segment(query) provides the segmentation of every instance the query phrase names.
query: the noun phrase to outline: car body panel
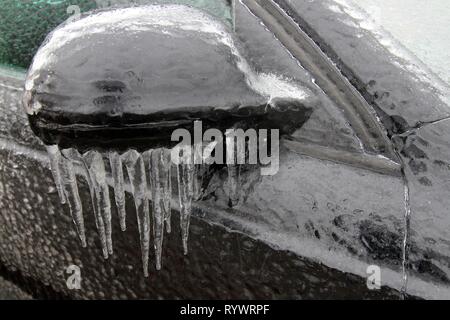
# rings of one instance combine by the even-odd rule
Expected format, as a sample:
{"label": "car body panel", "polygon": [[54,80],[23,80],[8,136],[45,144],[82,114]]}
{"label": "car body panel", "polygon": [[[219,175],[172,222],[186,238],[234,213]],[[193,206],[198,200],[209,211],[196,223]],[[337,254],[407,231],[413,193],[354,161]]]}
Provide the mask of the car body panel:
{"label": "car body panel", "polygon": [[[3,74],[0,85],[0,106],[2,110],[0,123],[2,171],[5,175],[2,184],[2,210],[3,228],[1,246],[3,263],[50,284],[55,290],[77,298],[104,297],[231,297],[279,297],[290,298],[338,296],[349,290],[343,283],[349,281],[357,287],[364,288],[367,267],[372,264],[381,265],[384,284],[399,290],[402,286],[402,244],[405,234],[405,219],[404,184],[399,163],[376,154],[366,154],[361,146],[357,147],[354,133],[336,106],[322,93],[325,103],[317,118],[300,137],[319,127],[312,135],[320,138],[307,144],[296,138],[283,141],[279,174],[272,177],[260,177],[257,170],[250,169],[244,172],[241,203],[235,208],[227,207],[226,172],[221,169],[212,177],[204,200],[196,204],[195,217],[191,232],[191,254],[183,258],[177,230],[165,239],[166,252],[163,256],[163,271],[151,273],[151,279],[145,280],[139,271],[139,253],[136,227],[133,223],[133,209],[129,208],[130,229],[121,234],[114,225],[116,255],[103,262],[100,246],[91,217],[88,223],[88,248],[81,248],[67,213],[60,215],[65,209],[58,202],[42,144],[32,134],[20,105],[22,77]],[[390,53],[374,43],[375,39],[368,33],[358,38],[359,31],[332,17],[336,12],[330,9],[326,1],[289,3],[301,14],[303,8],[311,14],[301,15],[328,46],[321,47],[335,62],[349,80],[374,107],[389,136],[411,131],[404,143],[417,144],[419,140],[409,140],[417,134],[422,135],[439,123],[422,125],[448,116],[445,103],[423,83],[415,81],[413,75],[392,62]],[[425,198],[419,179],[406,168],[407,180],[413,181],[410,187],[412,212],[411,237],[414,244],[411,251],[413,271],[410,275],[408,292],[424,297],[449,297],[450,291],[447,282],[446,250],[430,264],[429,245],[435,219],[414,220],[414,212],[422,210],[421,205]],[[273,36],[260,28],[259,21],[244,7],[238,7],[236,18],[246,20],[247,28],[236,27],[237,34],[258,69],[288,76],[321,94],[312,81],[311,77]],[[74,292],[66,289],[64,271],[71,262],[82,265],[87,281],[86,290]],[[305,288],[318,280],[309,276],[320,264],[359,276],[353,283],[351,275],[333,271],[342,282],[325,281],[325,293],[317,287]],[[447,147],[437,132],[428,133],[431,158],[429,168],[442,170]],[[442,186],[438,198],[445,195],[445,176],[428,173],[426,177],[431,180],[436,189]],[[349,159],[371,158],[392,170],[381,171]],[[276,256],[264,280],[257,279],[258,269],[266,270],[265,253]],[[401,152],[402,144],[396,138],[391,144],[399,149],[402,162],[418,157],[414,152],[406,156]],[[437,227],[439,248],[446,246],[445,228]],[[307,257],[311,268],[296,264],[299,256]],[[316,156],[336,152],[345,150],[347,157]],[[89,213],[89,197],[84,184],[82,197]],[[332,137],[333,130],[350,129],[340,138]],[[445,221],[444,204],[433,214]],[[395,292],[382,291],[383,297],[399,297]],[[327,121],[334,118],[339,119],[327,129]],[[326,279],[329,268],[316,278]],[[424,233],[419,233],[423,223],[429,223]],[[427,111],[420,107],[421,103],[431,106]],[[254,238],[261,251],[252,249],[255,242]],[[364,296],[359,289],[354,292],[359,297]],[[249,250],[244,249],[248,240],[251,244]],[[259,38],[264,39],[264,45],[260,47]],[[239,237],[234,244],[230,237]],[[233,291],[243,285],[245,290]],[[118,277],[118,281],[110,281],[111,277]],[[412,127],[423,125],[418,131]],[[267,286],[267,291],[258,290]]]}

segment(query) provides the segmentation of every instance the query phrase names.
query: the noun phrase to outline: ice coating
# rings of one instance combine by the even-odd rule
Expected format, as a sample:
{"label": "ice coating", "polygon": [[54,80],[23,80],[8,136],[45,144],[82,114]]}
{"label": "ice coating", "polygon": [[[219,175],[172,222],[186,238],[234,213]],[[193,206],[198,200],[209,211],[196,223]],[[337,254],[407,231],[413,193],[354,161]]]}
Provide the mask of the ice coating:
{"label": "ice coating", "polygon": [[[308,96],[307,89],[300,86],[293,82],[273,74],[256,73],[241,54],[229,28],[213,17],[199,10],[181,5],[154,5],[150,6],[125,8],[102,11],[86,16],[74,22],[64,24],[52,32],[37,53],[29,70],[25,86],[27,92],[25,97],[35,90],[38,83],[37,79],[52,70],[52,66],[59,58],[57,54],[59,50],[83,37],[90,37],[101,34],[116,34],[121,31],[131,34],[142,32],[153,32],[169,36],[174,39],[184,37],[188,34],[199,34],[203,40],[208,42],[212,45],[226,46],[234,56],[237,66],[245,76],[245,81],[250,88],[264,97],[269,101],[276,97],[283,98],[304,99]],[[25,100],[27,112],[32,115],[37,113],[42,107],[41,102],[29,98],[29,106]]]}

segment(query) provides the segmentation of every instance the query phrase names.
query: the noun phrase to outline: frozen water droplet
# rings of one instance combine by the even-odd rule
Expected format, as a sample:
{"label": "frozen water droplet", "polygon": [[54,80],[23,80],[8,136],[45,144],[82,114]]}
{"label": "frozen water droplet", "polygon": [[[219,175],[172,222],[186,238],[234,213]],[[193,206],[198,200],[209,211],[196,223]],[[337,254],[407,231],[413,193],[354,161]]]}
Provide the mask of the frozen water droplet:
{"label": "frozen water droplet", "polygon": [[131,186],[131,190],[135,203],[140,241],[143,265],[144,276],[148,278],[148,261],[149,257],[150,235],[149,207],[148,198],[146,194],[147,185],[144,161],[141,155],[136,150],[131,150],[122,155],[122,159],[126,167]]}
{"label": "frozen water droplet", "polygon": [[63,189],[63,183],[61,177],[60,166],[61,158],[61,154],[57,145],[51,145],[46,147],[50,160],[51,170],[54,180],[59,197],[62,204],[66,204],[66,201]]}
{"label": "frozen water droplet", "polygon": [[63,185],[64,195],[69,207],[70,212],[75,225],[83,247],[87,247],[86,241],[83,212],[81,200],[79,194],[74,168],[71,160],[66,158],[67,157],[62,156],[60,169],[62,185]]}
{"label": "frozen water droplet", "polygon": [[126,230],[126,216],[125,203],[124,180],[122,164],[122,161],[119,154],[116,152],[109,152],[109,158],[111,169],[111,175],[112,173],[115,201],[119,217],[121,230],[124,231]]}

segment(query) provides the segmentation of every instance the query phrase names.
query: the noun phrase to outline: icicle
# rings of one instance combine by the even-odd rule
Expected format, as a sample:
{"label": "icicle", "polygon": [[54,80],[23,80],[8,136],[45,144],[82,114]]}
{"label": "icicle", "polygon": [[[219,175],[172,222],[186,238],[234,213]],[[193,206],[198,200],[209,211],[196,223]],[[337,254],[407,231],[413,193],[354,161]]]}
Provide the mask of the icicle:
{"label": "icicle", "polygon": [[194,165],[193,170],[194,168],[193,177],[193,200],[196,201],[200,199],[202,194],[203,174],[202,174],[204,169],[203,160],[204,162],[203,155],[203,144],[198,144],[200,145],[195,144],[193,149],[194,151]]}
{"label": "icicle", "polygon": [[196,201],[200,199],[202,195],[203,174],[203,169],[204,171],[203,165],[196,165],[194,166],[193,183],[193,199]]}
{"label": "icicle", "polygon": [[[241,181],[241,168],[246,162],[249,155],[246,153],[246,149],[245,147],[248,142],[237,139],[234,134],[234,129],[230,129],[226,131],[226,160],[228,171],[229,204],[230,208],[238,204],[240,199],[239,194],[239,188]],[[250,149],[247,147],[247,151]]]}
{"label": "icicle", "polygon": [[93,207],[97,208],[94,211],[96,217],[97,227],[99,231],[103,250],[104,257],[106,258],[113,253],[112,237],[111,210],[108,186],[106,180],[106,171],[102,155],[96,151],[88,151],[82,156],[87,169],[94,196],[94,200]]}
{"label": "icicle", "polygon": [[227,164],[228,172],[228,176],[229,198],[229,206],[232,207],[236,205],[239,201],[239,195],[238,191],[240,178],[240,165],[231,164]]}
{"label": "icicle", "polygon": [[140,241],[143,265],[144,276],[148,278],[148,261],[149,257],[150,235],[149,206],[146,194],[147,185],[146,178],[144,161],[140,154],[136,150],[131,150],[122,155],[122,159],[126,167],[130,182],[132,194],[135,202]]}
{"label": "icicle", "polygon": [[63,184],[64,195],[69,207],[70,212],[75,225],[83,247],[87,247],[86,241],[83,212],[81,200],[79,195],[75,172],[73,165],[71,160],[61,156],[61,167],[60,165],[61,180]]}
{"label": "icicle", "polygon": [[182,239],[184,252],[185,256],[188,252],[188,247],[187,247],[189,231],[190,218],[192,210],[193,190],[193,183],[194,165],[192,159],[191,160],[177,165],[178,185],[179,198],[180,206],[180,223],[182,234]]}
{"label": "icicle", "polygon": [[170,156],[171,154],[170,150],[164,148],[161,155],[162,157],[162,165],[164,169],[161,173],[162,188],[164,193],[163,200],[164,219],[165,221],[167,234],[171,232],[171,203],[172,195],[171,172],[171,167],[172,165]]}
{"label": "icicle", "polygon": [[153,228],[153,234],[156,262],[156,269],[160,271],[161,267],[162,244],[163,242],[165,213],[164,210],[164,191],[162,187],[162,171],[164,171],[163,163],[164,149],[156,149],[151,152],[149,161],[150,183],[152,196]]}
{"label": "icicle", "polygon": [[122,162],[120,156],[117,152],[109,152],[109,158],[113,180],[114,188],[115,201],[119,217],[121,230],[124,231],[126,230],[126,216],[125,203],[124,180]]}
{"label": "icicle", "polygon": [[406,175],[404,175],[404,204],[405,208],[404,223],[404,235],[402,247],[402,277],[403,283],[401,292],[403,297],[406,298],[407,294],[408,276],[408,262],[409,258],[408,253],[409,253],[410,229],[410,219],[411,215],[410,198],[409,187],[406,179]]}
{"label": "icicle", "polygon": [[240,174],[241,164],[245,164],[245,144],[239,143],[233,135],[228,135],[228,130],[227,132],[226,143],[227,147],[226,154],[226,160],[228,171],[229,202],[229,206],[232,207],[238,204],[239,200],[239,196]]}
{"label": "icicle", "polygon": [[51,145],[46,147],[50,160],[51,170],[57,190],[60,200],[61,204],[65,204],[67,202],[66,201],[64,193],[63,183],[61,177],[60,166],[61,158],[61,154],[57,145]]}
{"label": "icicle", "polygon": [[108,257],[108,251],[107,247],[106,238],[105,226],[103,216],[99,214],[97,203],[96,191],[94,186],[95,182],[92,181],[92,176],[89,171],[89,167],[88,163],[82,155],[74,148],[62,150],[65,157],[73,161],[73,163],[78,163],[83,171],[84,178],[85,178],[89,188],[91,199],[92,204],[92,208],[94,215],[96,227],[98,231],[102,247],[102,252],[105,259],[109,258]]}

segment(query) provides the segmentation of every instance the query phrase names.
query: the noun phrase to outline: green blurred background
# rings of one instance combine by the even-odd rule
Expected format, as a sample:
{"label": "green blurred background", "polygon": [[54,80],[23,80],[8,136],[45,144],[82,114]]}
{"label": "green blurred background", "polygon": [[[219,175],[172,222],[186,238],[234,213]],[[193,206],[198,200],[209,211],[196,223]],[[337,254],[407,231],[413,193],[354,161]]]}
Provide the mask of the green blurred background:
{"label": "green blurred background", "polygon": [[0,7],[0,64],[13,67],[26,69],[30,65],[32,58],[47,34],[66,19],[75,13],[72,6],[78,6],[81,13],[98,8],[102,8],[114,6],[120,6],[141,5],[155,3],[174,3],[190,5],[205,10],[221,19],[228,24],[232,24],[232,19],[231,0],[1,0]]}

